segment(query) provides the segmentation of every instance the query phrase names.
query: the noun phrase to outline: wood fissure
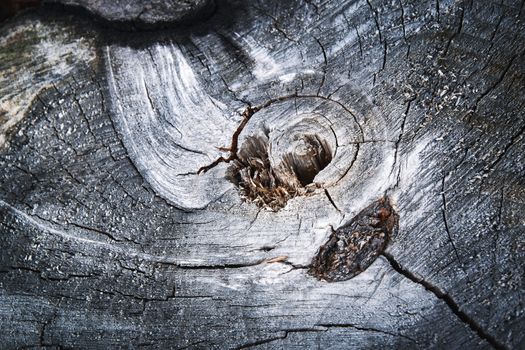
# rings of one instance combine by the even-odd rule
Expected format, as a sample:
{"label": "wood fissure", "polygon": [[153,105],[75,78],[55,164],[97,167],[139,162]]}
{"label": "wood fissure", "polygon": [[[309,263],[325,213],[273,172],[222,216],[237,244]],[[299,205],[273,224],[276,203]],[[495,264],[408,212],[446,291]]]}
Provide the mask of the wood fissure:
{"label": "wood fissure", "polygon": [[415,275],[400,265],[392,255],[386,252],[381,253],[389,262],[393,269],[415,283],[419,284],[432,293],[439,299],[443,301],[458,318],[476,332],[480,338],[488,342],[494,349],[509,349],[496,338],[484,330],[478,322],[470,317],[465,313],[451,296],[437,286]]}

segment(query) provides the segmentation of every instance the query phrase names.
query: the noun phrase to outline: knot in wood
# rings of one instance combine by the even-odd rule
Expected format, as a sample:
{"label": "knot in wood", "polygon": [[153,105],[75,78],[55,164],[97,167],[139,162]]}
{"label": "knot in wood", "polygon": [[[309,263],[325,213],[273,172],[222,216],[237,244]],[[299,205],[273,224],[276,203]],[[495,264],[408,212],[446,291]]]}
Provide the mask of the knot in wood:
{"label": "knot in wood", "polygon": [[240,147],[237,158],[228,171],[228,177],[240,190],[242,199],[253,202],[260,207],[275,211],[285,206],[288,200],[297,196],[308,194],[321,185],[314,182],[315,176],[327,166],[332,160],[332,148],[329,143],[322,135],[305,133],[303,128],[287,130],[263,133],[248,137]]}
{"label": "knot in wood", "polygon": [[374,202],[357,214],[351,221],[339,228],[331,234],[328,240],[319,250],[312,262],[309,273],[319,279],[331,282],[348,280],[365,270],[384,250],[390,238],[397,232],[398,224],[398,217],[387,196]]}

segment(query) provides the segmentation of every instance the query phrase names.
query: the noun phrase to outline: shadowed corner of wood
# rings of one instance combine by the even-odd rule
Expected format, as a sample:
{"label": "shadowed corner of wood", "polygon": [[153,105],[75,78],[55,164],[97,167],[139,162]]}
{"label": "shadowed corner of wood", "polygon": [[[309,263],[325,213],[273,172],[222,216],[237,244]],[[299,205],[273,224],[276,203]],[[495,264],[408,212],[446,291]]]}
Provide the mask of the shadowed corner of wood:
{"label": "shadowed corner of wood", "polygon": [[19,12],[27,9],[40,6],[41,0],[2,0],[0,3],[0,22],[9,18],[13,16]]}

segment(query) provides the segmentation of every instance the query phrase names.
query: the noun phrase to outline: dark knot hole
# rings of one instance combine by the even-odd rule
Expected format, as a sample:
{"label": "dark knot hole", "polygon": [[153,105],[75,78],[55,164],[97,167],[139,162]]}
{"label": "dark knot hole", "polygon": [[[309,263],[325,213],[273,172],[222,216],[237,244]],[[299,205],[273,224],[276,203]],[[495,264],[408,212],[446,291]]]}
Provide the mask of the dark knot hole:
{"label": "dark knot hole", "polygon": [[240,148],[236,159],[228,169],[227,178],[239,188],[241,196],[244,200],[251,201],[261,207],[276,211],[284,207],[289,199],[301,195],[312,193],[316,186],[307,186],[313,183],[315,176],[332,161],[332,152],[330,146],[325,140],[314,134],[303,134],[286,144],[282,157],[271,162],[269,154],[270,150],[268,135],[260,135],[248,137]]}

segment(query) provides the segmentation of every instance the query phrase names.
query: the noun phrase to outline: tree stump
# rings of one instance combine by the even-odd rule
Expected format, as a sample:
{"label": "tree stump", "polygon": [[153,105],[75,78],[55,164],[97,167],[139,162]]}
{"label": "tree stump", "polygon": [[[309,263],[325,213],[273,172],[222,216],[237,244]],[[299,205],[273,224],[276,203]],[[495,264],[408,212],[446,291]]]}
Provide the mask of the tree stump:
{"label": "tree stump", "polygon": [[2,348],[215,348],[219,349],[372,348],[520,348],[525,346],[524,328],[525,186],[525,14],[523,2],[357,1],[216,1],[194,1],[199,12],[181,15],[184,9],[139,18],[133,7],[127,19],[93,1],[64,1],[87,7],[90,12],[48,5],[22,14],[4,23],[0,34],[0,343]]}

